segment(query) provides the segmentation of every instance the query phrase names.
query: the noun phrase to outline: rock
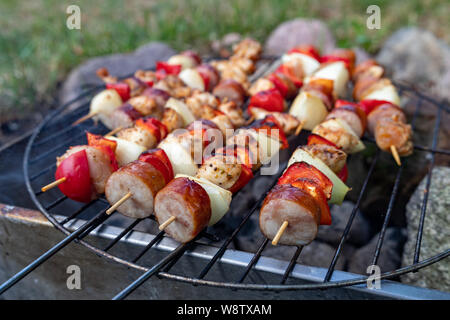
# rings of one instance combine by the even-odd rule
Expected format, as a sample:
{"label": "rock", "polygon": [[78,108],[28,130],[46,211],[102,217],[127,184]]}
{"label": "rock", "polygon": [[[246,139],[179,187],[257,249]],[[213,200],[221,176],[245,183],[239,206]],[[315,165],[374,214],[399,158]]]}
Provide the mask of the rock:
{"label": "rock", "polygon": [[392,74],[394,80],[404,81],[423,88],[431,95],[437,95],[450,101],[450,93],[448,89],[450,85],[450,47],[430,32],[416,27],[402,28],[388,38],[377,57],[378,61],[387,67]]}
{"label": "rock", "polygon": [[[385,236],[377,264],[380,268],[382,273],[396,269],[400,266],[401,260],[401,252],[406,239],[406,233],[405,229],[396,227],[390,227],[386,229]],[[371,239],[371,240],[368,244],[356,250],[349,260],[348,267],[348,271],[351,272],[361,274],[366,274],[367,267],[372,264],[373,255],[374,255],[379,235],[379,233]]]}
{"label": "rock", "polygon": [[356,57],[355,65],[357,65],[371,58],[371,56],[368,52],[363,49],[359,47],[355,47],[353,48],[352,48],[355,53]]}
{"label": "rock", "polygon": [[[428,200],[421,245],[420,257],[420,261],[428,258],[446,250],[450,247],[450,217],[449,213],[450,209],[450,168],[446,167],[435,167],[432,172],[431,186],[428,195]],[[446,291],[450,291],[450,260],[448,258],[422,269],[416,273],[409,273],[401,277],[402,281],[413,285]],[[408,239],[405,246],[402,261],[403,266],[410,265],[413,261],[417,234],[420,217],[426,179],[423,179],[412,196],[407,205],[407,227]]]}
{"label": "rock", "polygon": [[330,52],[335,46],[335,41],[334,37],[326,24],[318,20],[310,19],[300,19],[300,18],[285,22],[278,26],[269,36],[265,44],[265,54],[272,55],[280,55],[292,48],[298,45],[311,44],[319,48],[321,52]]}
{"label": "rock", "polygon": [[[332,225],[328,226],[320,226],[317,238],[322,241],[326,242],[335,246],[339,244],[342,235],[354,207],[354,203],[348,201],[344,201],[341,206],[335,205],[331,207]],[[370,238],[370,226],[368,222],[359,209],[354,219],[346,241],[346,242],[359,247],[367,243]]]}
{"label": "rock", "polygon": [[152,42],[138,48],[137,50],[131,53],[121,54],[113,54],[89,59],[73,70],[71,72],[63,84],[59,94],[59,99],[60,105],[74,98],[80,94],[87,85],[97,85],[103,83],[96,75],[96,70],[102,67],[107,68],[113,76],[124,76],[132,74],[139,69],[148,69],[154,66],[157,60],[166,60],[176,52],[165,44],[157,42]]}

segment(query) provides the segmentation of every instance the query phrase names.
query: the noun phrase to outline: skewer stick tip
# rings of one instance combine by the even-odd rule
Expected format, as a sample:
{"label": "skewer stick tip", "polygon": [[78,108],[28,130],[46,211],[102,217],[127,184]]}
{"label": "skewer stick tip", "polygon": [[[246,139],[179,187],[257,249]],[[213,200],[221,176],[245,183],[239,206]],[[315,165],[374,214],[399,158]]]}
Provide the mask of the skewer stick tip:
{"label": "skewer stick tip", "polygon": [[65,177],[63,177],[59,179],[41,188],[41,191],[44,192],[45,192],[53,188],[66,181],[67,178]]}
{"label": "skewer stick tip", "polygon": [[288,225],[288,221],[284,221],[282,225],[280,227],[277,233],[273,239],[272,241],[272,245],[276,246],[278,243],[281,237]]}
{"label": "skewer stick tip", "polygon": [[297,128],[296,127],[295,135],[298,136],[302,130],[303,129],[304,121],[300,121],[300,122]]}
{"label": "skewer stick tip", "polygon": [[163,223],[159,226],[159,230],[163,231],[164,229],[174,221],[176,220],[176,217],[174,216],[172,216]]}
{"label": "skewer stick tip", "polygon": [[108,137],[113,135],[122,130],[124,128],[121,126],[118,127],[105,134],[104,137]]}
{"label": "skewer stick tip", "polygon": [[75,126],[95,116],[99,113],[97,112],[91,112],[93,113],[88,113],[88,114],[80,118],[73,123],[72,122],[72,126]]}
{"label": "skewer stick tip", "polygon": [[390,148],[392,154],[398,166],[401,166],[401,162],[400,157],[396,148],[394,145],[391,145]]}
{"label": "skewer stick tip", "polygon": [[109,208],[110,209],[106,210],[106,214],[110,215],[112,213],[117,209],[120,205],[131,197],[132,197],[132,193],[130,192],[129,192],[126,194]]}

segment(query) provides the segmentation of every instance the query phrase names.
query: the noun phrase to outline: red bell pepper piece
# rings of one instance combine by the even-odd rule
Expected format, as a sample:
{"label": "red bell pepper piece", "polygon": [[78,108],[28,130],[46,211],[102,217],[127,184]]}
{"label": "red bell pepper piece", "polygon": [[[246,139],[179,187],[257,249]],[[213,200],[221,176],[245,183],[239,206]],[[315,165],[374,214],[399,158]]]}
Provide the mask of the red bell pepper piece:
{"label": "red bell pepper piece", "polygon": [[316,201],[320,208],[321,212],[320,221],[320,225],[331,225],[332,219],[330,210],[325,194],[320,186],[313,180],[305,178],[300,178],[291,183],[291,185],[304,191],[310,194]]}
{"label": "red bell pepper piece", "polygon": [[152,149],[145,152],[141,154],[138,160],[141,161],[146,162],[154,166],[157,170],[161,172],[164,177],[166,184],[174,178],[174,174],[172,166],[170,161],[163,149],[155,148],[157,149]]}
{"label": "red bell pepper piece", "polygon": [[303,79],[298,77],[295,73],[292,67],[290,67],[284,64],[282,64],[276,69],[275,73],[281,73],[288,77],[295,85],[298,88],[302,87],[303,83]]}
{"label": "red bell pepper piece", "polygon": [[281,79],[277,75],[277,73],[272,73],[272,74],[268,76],[268,80],[270,80],[275,86],[284,98],[287,96],[289,89],[288,85]]}
{"label": "red bell pepper piece", "polygon": [[81,151],[74,153],[62,161],[55,172],[55,179],[57,180],[65,177],[66,181],[58,185],[58,187],[64,195],[73,200],[86,203],[90,202],[94,198],[96,194],[91,180],[87,155],[85,150],[81,150]]}
{"label": "red bell pepper piece", "polygon": [[373,111],[379,106],[383,104],[390,104],[396,106],[396,105],[388,101],[383,100],[367,99],[359,102],[359,106],[360,105],[362,110],[368,115]]}
{"label": "red bell pepper piece", "polygon": [[200,56],[195,52],[191,50],[187,50],[182,52],[179,54],[192,58],[199,66],[202,62],[202,60]]}
{"label": "red bell pepper piece", "polygon": [[173,65],[166,62],[158,61],[156,63],[156,70],[165,72],[166,75],[177,75],[181,72],[182,66],[180,65]]}
{"label": "red bell pepper piece", "polygon": [[339,99],[335,101],[335,108],[337,108],[341,107],[345,105],[351,105],[356,107],[360,107],[358,103],[352,102],[346,100],[340,99]]}
{"label": "red bell pepper piece", "polygon": [[211,89],[210,86],[210,77],[208,73],[203,69],[202,68],[198,68],[196,69],[200,76],[201,76],[204,83],[205,91],[209,91]]}
{"label": "red bell pepper piece", "polygon": [[299,53],[307,55],[319,61],[320,61],[320,55],[314,46],[310,45],[301,45],[303,46],[299,46],[295,47],[288,51],[288,54],[293,53]]}
{"label": "red bell pepper piece", "polygon": [[[269,135],[271,136],[275,136],[275,138],[277,133],[278,133],[278,138],[282,144],[282,148],[280,149],[285,149],[289,147],[289,144],[280,124],[279,123],[273,115],[267,115],[262,121],[262,126],[257,129],[268,129]],[[278,130],[278,132],[274,131],[272,130]],[[274,124],[275,126],[271,125]]]}
{"label": "red bell pepper piece", "polygon": [[345,183],[347,181],[348,175],[348,169],[347,164],[345,164],[341,171],[337,174],[340,179]]}
{"label": "red bell pepper piece", "polygon": [[338,148],[334,143],[319,135],[315,134],[311,134],[308,136],[308,140],[307,145],[320,144],[324,144],[332,146]]}
{"label": "red bell pepper piece", "polygon": [[253,177],[253,173],[251,169],[245,165],[241,163],[241,169],[242,167],[241,173],[238,179],[229,190],[230,192],[234,193],[238,191],[244,187]]}
{"label": "red bell pepper piece", "polygon": [[283,97],[280,93],[277,88],[273,88],[268,90],[258,92],[258,93],[251,97],[248,109],[249,108],[256,107],[264,109],[268,111],[279,112],[283,112],[285,105]]}
{"label": "red bell pepper piece", "polygon": [[303,162],[296,162],[289,166],[289,167],[279,179],[277,184],[292,184],[292,182],[298,179],[303,178],[311,179],[315,182],[321,187],[325,194],[327,199],[331,198],[333,184],[330,179],[319,170],[313,166],[307,163],[302,161]]}
{"label": "red bell pepper piece", "polygon": [[322,56],[320,59],[320,63],[324,63],[341,61],[344,62],[345,65],[350,75],[351,73],[351,63],[349,59],[342,57],[335,56],[331,55],[326,55],[328,56]]}
{"label": "red bell pepper piece", "polygon": [[151,133],[155,138],[157,142],[159,142],[165,137],[167,133],[167,129],[164,124],[163,124],[158,120],[154,118],[150,117],[145,117],[147,118],[140,118],[136,120],[135,125]]}
{"label": "red bell pepper piece", "polygon": [[114,89],[119,95],[124,102],[128,100],[130,97],[130,93],[131,91],[129,86],[127,83],[119,82],[117,83],[106,83],[106,88],[109,89]]}
{"label": "red bell pepper piece", "polygon": [[110,162],[111,167],[114,171],[118,170],[118,163],[115,154],[117,146],[117,142],[112,140],[110,140],[100,135],[96,135],[88,132],[86,132],[88,144],[90,146],[96,147],[108,155]]}

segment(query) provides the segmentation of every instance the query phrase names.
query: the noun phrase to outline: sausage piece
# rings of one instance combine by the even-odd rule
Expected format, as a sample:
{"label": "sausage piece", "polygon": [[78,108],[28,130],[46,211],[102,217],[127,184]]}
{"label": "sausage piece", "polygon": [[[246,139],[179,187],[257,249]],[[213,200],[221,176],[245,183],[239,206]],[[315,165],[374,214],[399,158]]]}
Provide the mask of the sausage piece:
{"label": "sausage piece", "polygon": [[320,221],[320,208],[312,196],[298,188],[288,185],[276,185],[269,193],[265,199],[261,208],[259,222],[262,233],[269,239],[273,239],[284,221],[288,221],[288,225],[280,239],[278,244],[291,245],[305,245],[313,241],[317,234]]}
{"label": "sausage piece", "polygon": [[165,228],[165,232],[177,241],[184,243],[194,239],[209,223],[211,216],[211,205],[209,197],[205,190],[197,183],[185,177],[180,177],[173,180],[156,195],[155,202],[155,215],[159,223],[162,224],[172,216],[176,217],[175,221]]}
{"label": "sausage piece", "polygon": [[120,199],[129,192],[133,195],[118,207],[117,211],[131,218],[144,218],[150,216],[154,210],[154,198],[157,192],[163,188],[165,184],[164,176],[150,164],[137,160],[126,165],[111,175],[107,182],[105,192],[107,200],[112,204],[116,203]]}
{"label": "sausage piece", "polygon": [[213,93],[216,96],[222,101],[225,99],[232,101],[236,103],[237,107],[241,108],[245,101],[246,94],[245,90],[240,83],[234,80],[230,79],[225,79],[227,80],[223,80],[214,88]]}

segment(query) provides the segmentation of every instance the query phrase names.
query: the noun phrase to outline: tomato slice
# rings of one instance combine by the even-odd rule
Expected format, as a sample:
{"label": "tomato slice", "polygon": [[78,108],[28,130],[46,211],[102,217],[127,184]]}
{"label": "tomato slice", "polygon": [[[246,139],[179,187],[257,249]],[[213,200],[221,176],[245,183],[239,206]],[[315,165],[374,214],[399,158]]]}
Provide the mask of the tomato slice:
{"label": "tomato slice", "polygon": [[114,171],[118,170],[118,163],[115,154],[117,146],[117,142],[112,140],[110,140],[100,135],[93,134],[88,132],[86,132],[88,144],[90,146],[96,147],[108,155],[110,162],[111,167]]}
{"label": "tomato slice", "polygon": [[174,177],[174,174],[172,166],[169,159],[163,149],[155,148],[157,149],[152,149],[147,151],[143,153],[139,156],[138,160],[148,163],[155,167],[163,176],[166,184],[170,182]]}
{"label": "tomato slice", "polygon": [[251,97],[248,109],[249,108],[256,107],[264,109],[268,111],[279,112],[283,112],[285,106],[284,99],[280,92],[276,88],[272,88],[272,89],[261,91]]}
{"label": "tomato slice", "polygon": [[96,194],[91,180],[87,155],[85,150],[81,150],[71,155],[62,161],[55,172],[55,179],[57,180],[65,177],[66,181],[58,185],[58,187],[64,195],[73,200],[86,203],[90,202],[94,198]]}
{"label": "tomato slice", "polygon": [[332,221],[330,209],[326,198],[325,194],[322,189],[314,180],[305,178],[301,178],[292,182],[291,185],[304,191],[310,194],[316,201],[320,208],[321,212],[320,221],[320,225],[331,225]]}
{"label": "tomato slice", "polygon": [[275,73],[272,74],[268,76],[268,78],[275,86],[284,98],[288,95],[289,89],[288,85]]}
{"label": "tomato slice", "polygon": [[331,198],[333,184],[330,179],[319,170],[313,166],[307,163],[302,161],[303,162],[296,162],[289,166],[289,167],[279,179],[277,184],[292,184],[292,182],[298,179],[303,178],[311,179],[315,182],[321,187],[325,194],[327,199]]}
{"label": "tomato slice", "polygon": [[238,191],[244,187],[253,177],[253,173],[251,169],[245,165],[243,164],[241,164],[242,170],[240,175],[238,179],[229,190],[230,192],[234,193]]}
{"label": "tomato slice", "polygon": [[345,183],[347,181],[348,175],[348,169],[347,164],[345,164],[341,171],[337,174],[340,179]]}
{"label": "tomato slice", "polygon": [[109,89],[113,89],[118,93],[122,100],[123,101],[127,101],[130,97],[131,90],[128,84],[121,82],[117,83],[106,83],[106,88]]}
{"label": "tomato slice", "polygon": [[329,145],[335,147],[339,149],[339,147],[334,144],[334,143],[319,135],[315,134],[311,134],[308,136],[308,140],[307,145],[320,144],[324,144]]}
{"label": "tomato slice", "polygon": [[379,106],[383,104],[390,104],[396,106],[396,105],[388,101],[383,100],[367,99],[359,102],[359,106],[360,105],[362,110],[364,111],[367,116]]}
{"label": "tomato slice", "polygon": [[301,45],[303,46],[299,46],[295,47],[288,51],[288,54],[293,53],[299,53],[307,55],[319,61],[320,61],[320,55],[315,47],[311,45]]}

